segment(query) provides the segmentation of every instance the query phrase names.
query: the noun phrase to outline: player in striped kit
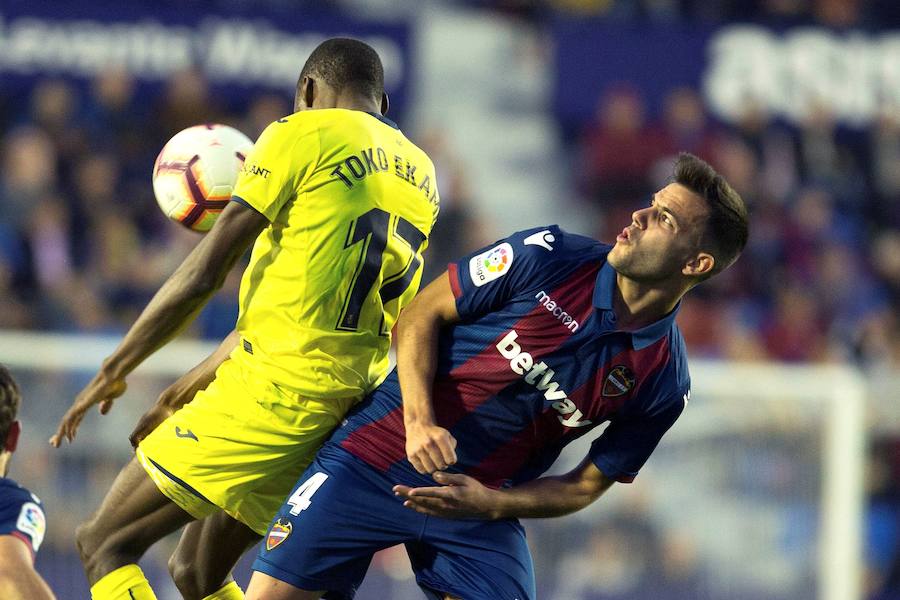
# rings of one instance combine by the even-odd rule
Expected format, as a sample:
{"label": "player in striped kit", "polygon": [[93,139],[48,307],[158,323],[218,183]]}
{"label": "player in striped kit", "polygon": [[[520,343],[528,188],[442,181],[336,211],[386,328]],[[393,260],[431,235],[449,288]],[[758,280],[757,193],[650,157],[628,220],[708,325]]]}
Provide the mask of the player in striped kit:
{"label": "player in striped kit", "polygon": [[[535,597],[532,563],[519,517],[556,517],[588,506],[616,481],[630,483],[686,405],[691,391],[684,344],[674,320],[680,300],[689,289],[732,264],[746,243],[748,228],[744,202],[710,166],[686,153],[676,162],[673,182],[655,194],[611,246],[552,227],[523,231],[456,263],[413,301],[398,324],[398,367],[347,419],[320,451],[274,519],[257,561],[247,598],[273,600],[352,597],[376,550],[404,543],[420,586],[433,598],[527,600]],[[608,420],[609,424],[576,469],[560,477],[540,477],[567,444]]]}

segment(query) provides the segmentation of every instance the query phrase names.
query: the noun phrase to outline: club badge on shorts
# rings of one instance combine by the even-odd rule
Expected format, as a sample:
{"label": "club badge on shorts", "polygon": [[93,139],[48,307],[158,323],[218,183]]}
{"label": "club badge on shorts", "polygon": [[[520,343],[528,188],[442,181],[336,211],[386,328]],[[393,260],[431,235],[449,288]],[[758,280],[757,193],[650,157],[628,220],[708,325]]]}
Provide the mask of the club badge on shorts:
{"label": "club badge on shorts", "polygon": [[266,539],[266,549],[270,551],[285,541],[292,531],[292,523],[288,520],[283,520],[279,518],[271,528]]}

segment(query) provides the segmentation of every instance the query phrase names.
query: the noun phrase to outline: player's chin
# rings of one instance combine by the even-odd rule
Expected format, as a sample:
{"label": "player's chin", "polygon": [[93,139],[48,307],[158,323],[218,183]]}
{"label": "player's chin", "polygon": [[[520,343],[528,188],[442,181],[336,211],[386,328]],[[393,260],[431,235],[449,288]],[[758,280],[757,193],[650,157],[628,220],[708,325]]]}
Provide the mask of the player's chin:
{"label": "player's chin", "polygon": [[629,250],[617,241],[607,256],[607,261],[612,267],[618,271],[624,266],[626,262],[625,258]]}

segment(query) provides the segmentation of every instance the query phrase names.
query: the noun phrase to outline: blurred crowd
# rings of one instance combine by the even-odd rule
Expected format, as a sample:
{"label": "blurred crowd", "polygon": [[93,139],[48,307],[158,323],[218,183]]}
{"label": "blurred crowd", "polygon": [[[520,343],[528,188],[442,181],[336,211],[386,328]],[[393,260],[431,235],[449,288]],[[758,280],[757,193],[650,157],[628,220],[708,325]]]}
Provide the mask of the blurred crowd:
{"label": "blurred crowd", "polygon": [[[200,236],[166,220],[157,206],[150,183],[153,161],[167,139],[183,128],[208,121],[232,125],[255,139],[268,124],[291,111],[292,97],[274,93],[255,97],[247,106],[223,106],[200,73],[188,71],[171,78],[162,90],[141,88],[126,72],[109,72],[86,85],[55,79],[43,80],[25,95],[4,97],[0,89],[0,225],[0,329],[30,329],[93,333],[121,333],[198,240]],[[441,167],[443,208],[428,254],[428,279],[435,277],[452,257],[486,243],[467,208],[467,188],[458,163],[442,142],[439,132],[424,132],[422,143]],[[194,325],[194,334],[211,340],[223,337],[235,324],[240,269],[236,269]]]}
{"label": "blurred crowd", "polygon": [[[109,72],[86,86],[51,79],[41,81],[25,96],[7,98],[0,138],[3,155],[0,170],[0,306],[0,327],[88,332],[122,331],[199,238],[166,220],[156,205],[150,184],[150,171],[157,152],[171,135],[185,127],[204,122],[226,121],[255,136],[272,120],[289,111],[286,99],[262,95],[238,119],[230,117],[212,96],[203,79],[187,71],[169,81],[164,91],[150,96],[140,93],[135,81],[125,73]],[[201,319],[201,329],[207,335],[219,335],[216,326]],[[234,296],[234,280],[224,286]],[[216,300],[206,314],[216,313]]]}
{"label": "blurred crowd", "polygon": [[601,216],[599,239],[613,239],[637,204],[649,201],[650,194],[664,184],[676,152],[689,151],[708,159],[733,185],[751,206],[751,237],[742,259],[726,273],[698,287],[685,301],[679,320],[692,355],[752,360],[763,359],[794,362],[853,362],[872,367],[900,366],[900,115],[886,114],[868,130],[842,129],[825,109],[813,111],[814,116],[797,128],[781,124],[750,104],[737,124],[728,127],[710,120],[698,91],[684,86],[668,93],[660,119],[648,119],[645,100],[637,90],[626,83],[610,85],[598,102],[595,121],[585,124],[575,145],[583,197]]}

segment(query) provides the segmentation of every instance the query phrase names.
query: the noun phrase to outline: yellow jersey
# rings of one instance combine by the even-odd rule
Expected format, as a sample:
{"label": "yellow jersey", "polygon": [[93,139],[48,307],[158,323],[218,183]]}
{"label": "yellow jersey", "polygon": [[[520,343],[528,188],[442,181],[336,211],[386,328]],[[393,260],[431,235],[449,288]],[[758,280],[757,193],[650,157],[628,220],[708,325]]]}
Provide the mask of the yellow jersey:
{"label": "yellow jersey", "polygon": [[401,310],[416,294],[422,277],[422,255],[438,212],[439,198],[434,167],[427,154],[407,139],[395,124],[377,114],[343,109],[322,109],[297,112],[268,125],[247,157],[235,187],[233,201],[242,202],[263,214],[272,223],[258,236],[240,286],[240,309],[237,326],[242,342],[230,357],[255,375],[311,398],[335,398],[364,394],[384,379],[388,368],[389,334]]}

